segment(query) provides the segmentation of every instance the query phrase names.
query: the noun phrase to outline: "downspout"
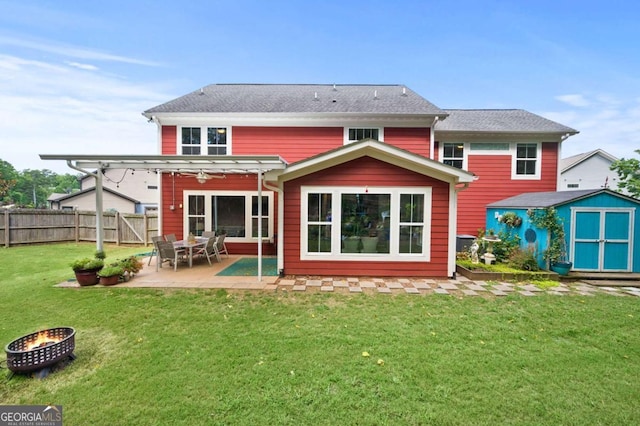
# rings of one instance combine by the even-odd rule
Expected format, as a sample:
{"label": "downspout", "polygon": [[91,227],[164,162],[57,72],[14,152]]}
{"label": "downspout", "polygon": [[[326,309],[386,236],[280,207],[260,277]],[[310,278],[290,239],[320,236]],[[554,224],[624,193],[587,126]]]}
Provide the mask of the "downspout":
{"label": "downspout", "polygon": [[438,121],[439,121],[439,117],[435,116],[432,124],[430,128],[430,139],[429,158],[432,160],[436,159],[435,158],[434,149],[435,151],[435,126]]}
{"label": "downspout", "polygon": [[557,170],[556,191],[558,191],[562,184],[561,181],[561,172],[560,165],[562,157],[562,144],[567,138],[571,136],[572,135],[568,133],[563,135],[560,138],[560,142],[558,145],[558,151],[557,162],[556,166]]}
{"label": "downspout", "polygon": [[277,238],[278,238],[276,247],[277,251],[277,270],[280,275],[284,270],[284,244],[283,246],[284,238],[284,206],[283,191],[281,186],[273,186],[266,181],[263,182],[264,187],[277,193],[278,195],[278,202],[277,207],[278,211],[277,230]]}
{"label": "downspout", "polygon": [[455,278],[456,272],[456,243],[457,233],[458,193],[468,188],[470,183],[463,183],[463,185],[459,187],[454,184],[450,184],[450,194],[449,217],[450,228],[449,229],[449,242],[448,265],[448,269],[452,278]]}
{"label": "downspout", "polygon": [[95,173],[82,169],[74,165],[71,160],[67,160],[68,167],[95,178],[96,186],[95,185],[96,195],[96,251],[103,251],[104,242],[103,207],[103,195],[102,174],[100,169]]}

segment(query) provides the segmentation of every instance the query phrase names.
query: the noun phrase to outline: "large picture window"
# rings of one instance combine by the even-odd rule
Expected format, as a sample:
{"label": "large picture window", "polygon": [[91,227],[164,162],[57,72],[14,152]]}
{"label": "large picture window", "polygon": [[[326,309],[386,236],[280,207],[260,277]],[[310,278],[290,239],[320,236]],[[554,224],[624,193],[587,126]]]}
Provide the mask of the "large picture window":
{"label": "large picture window", "polygon": [[[218,233],[226,233],[228,238],[232,241],[255,241],[258,236],[258,210],[259,198],[256,192],[226,191],[185,191],[185,205],[186,210],[184,228],[185,235],[192,233],[198,236],[204,231],[214,231]],[[264,191],[262,195],[262,238],[271,238],[273,234],[273,191]]]}
{"label": "large picture window", "polygon": [[360,260],[414,260],[418,257],[429,260],[429,256],[431,188],[367,188],[366,192],[359,188],[337,187],[302,187],[301,258],[306,259]]}

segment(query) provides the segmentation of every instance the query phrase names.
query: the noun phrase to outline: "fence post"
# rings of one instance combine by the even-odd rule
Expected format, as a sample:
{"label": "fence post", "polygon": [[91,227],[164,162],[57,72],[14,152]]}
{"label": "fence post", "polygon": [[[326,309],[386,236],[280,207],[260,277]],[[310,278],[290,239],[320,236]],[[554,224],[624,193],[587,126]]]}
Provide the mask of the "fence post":
{"label": "fence post", "polygon": [[79,227],[80,223],[79,218],[79,212],[78,210],[74,210],[75,215],[74,213],[75,237],[75,242],[78,243],[79,241]]}
{"label": "fence post", "polygon": [[116,211],[115,214],[114,218],[115,222],[115,229],[116,245],[120,245],[121,241],[120,228],[120,215],[118,211]]}
{"label": "fence post", "polygon": [[143,225],[144,239],[144,243],[145,247],[147,246],[148,242],[148,216],[145,209],[143,219]]}
{"label": "fence post", "polygon": [[10,231],[9,226],[10,222],[9,215],[9,210],[5,210],[4,215],[4,217],[5,241],[4,243],[6,248],[10,246]]}

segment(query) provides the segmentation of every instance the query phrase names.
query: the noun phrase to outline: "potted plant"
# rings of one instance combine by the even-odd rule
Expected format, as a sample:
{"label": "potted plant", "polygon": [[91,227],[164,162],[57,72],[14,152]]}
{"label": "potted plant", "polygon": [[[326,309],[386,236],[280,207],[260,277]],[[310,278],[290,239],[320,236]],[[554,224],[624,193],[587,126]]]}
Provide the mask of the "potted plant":
{"label": "potted plant", "polygon": [[522,219],[517,213],[510,211],[508,211],[503,214],[500,218],[500,222],[503,223],[508,226],[514,228],[519,227],[522,223]]}
{"label": "potted plant", "polygon": [[104,267],[104,262],[102,259],[94,258],[87,258],[77,259],[70,264],[75,274],[77,282],[82,286],[94,285],[98,283],[98,272]]}
{"label": "potted plant", "polygon": [[118,283],[122,274],[123,274],[124,270],[121,266],[115,265],[111,265],[103,268],[98,272],[99,278],[99,283],[104,286],[113,285]]}
{"label": "potted plant", "polygon": [[116,265],[121,267],[123,270],[123,277],[126,282],[143,268],[143,263],[137,256],[131,256],[126,258],[119,260]]}

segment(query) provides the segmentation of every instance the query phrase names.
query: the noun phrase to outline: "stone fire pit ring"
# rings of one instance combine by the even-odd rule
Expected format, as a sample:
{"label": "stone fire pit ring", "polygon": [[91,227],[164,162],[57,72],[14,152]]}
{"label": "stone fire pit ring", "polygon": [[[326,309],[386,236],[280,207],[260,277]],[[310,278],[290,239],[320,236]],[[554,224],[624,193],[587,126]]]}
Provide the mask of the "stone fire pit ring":
{"label": "stone fire pit ring", "polygon": [[[21,373],[36,371],[52,365],[60,361],[68,356],[73,357],[73,352],[75,348],[75,329],[70,327],[58,327],[39,331],[18,338],[7,345],[5,349],[7,356],[7,366],[10,371]],[[42,343],[35,347],[32,346],[41,341]]]}

